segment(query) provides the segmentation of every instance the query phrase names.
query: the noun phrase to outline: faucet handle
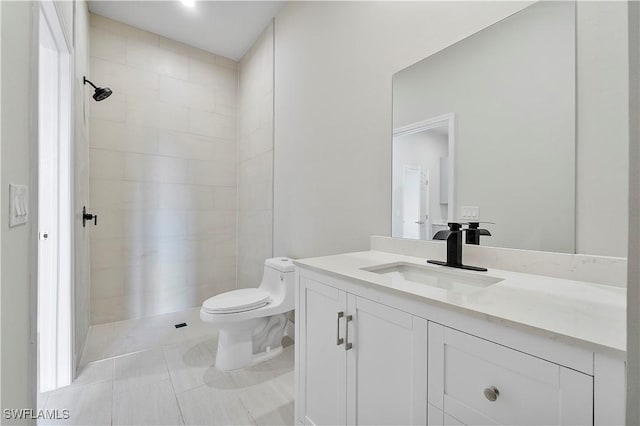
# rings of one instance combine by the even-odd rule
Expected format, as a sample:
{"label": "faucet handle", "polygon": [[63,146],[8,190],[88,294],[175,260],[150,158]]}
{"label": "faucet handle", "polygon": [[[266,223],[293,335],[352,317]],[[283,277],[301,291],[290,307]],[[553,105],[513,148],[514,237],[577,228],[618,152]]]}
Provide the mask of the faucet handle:
{"label": "faucet handle", "polygon": [[464,223],[456,222],[448,222],[448,224],[449,230],[455,232],[455,231],[459,231],[461,230]]}

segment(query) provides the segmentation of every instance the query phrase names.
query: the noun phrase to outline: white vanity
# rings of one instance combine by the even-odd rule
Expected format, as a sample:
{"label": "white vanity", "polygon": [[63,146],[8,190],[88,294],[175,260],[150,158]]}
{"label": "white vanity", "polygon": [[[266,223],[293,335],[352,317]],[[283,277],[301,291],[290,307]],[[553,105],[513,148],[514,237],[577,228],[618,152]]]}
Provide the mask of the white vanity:
{"label": "white vanity", "polygon": [[372,251],[297,260],[296,324],[296,420],[297,424],[336,425],[344,424],[445,425],[476,424],[599,425],[624,423],[625,361],[625,318],[624,259],[480,247],[465,247],[465,255],[475,263],[489,268],[488,272],[474,272],[427,265],[427,258],[443,258],[446,248],[440,243],[372,237]]}
{"label": "white vanity", "polygon": [[[623,47],[615,40],[627,38],[627,10],[586,2],[538,2],[460,40],[393,75],[390,235],[407,239],[372,237],[370,251],[297,260],[296,331],[296,420],[299,424],[488,425],[619,425],[625,422],[626,259],[572,254],[577,252],[625,254],[626,238],[624,225],[614,232],[575,218],[600,217],[610,224],[626,223],[626,189],[626,181],[610,185],[590,202],[575,203],[592,183],[583,181],[576,171],[595,168],[576,155],[576,147],[588,147],[591,129],[584,124],[618,122],[610,128],[627,130],[627,113],[613,116],[609,103],[627,108],[627,95],[612,96],[616,91],[607,82],[626,81],[627,55],[607,56]],[[485,266],[489,271],[475,272],[427,264],[427,260],[445,261],[451,266]],[[602,74],[601,57],[611,58],[606,71],[620,74],[615,78]],[[622,134],[610,138],[624,148],[628,135]],[[356,246],[342,238],[335,246]],[[592,120],[585,119],[585,111],[597,111]],[[611,221],[610,211],[622,215]],[[447,238],[447,244],[428,240]],[[617,199],[605,202],[604,193]],[[597,88],[584,83],[597,80]],[[607,102],[597,102],[599,92]],[[353,229],[353,236],[367,228]],[[460,255],[464,231],[466,243]],[[523,249],[486,247],[476,244]],[[605,205],[608,213],[597,213]]]}

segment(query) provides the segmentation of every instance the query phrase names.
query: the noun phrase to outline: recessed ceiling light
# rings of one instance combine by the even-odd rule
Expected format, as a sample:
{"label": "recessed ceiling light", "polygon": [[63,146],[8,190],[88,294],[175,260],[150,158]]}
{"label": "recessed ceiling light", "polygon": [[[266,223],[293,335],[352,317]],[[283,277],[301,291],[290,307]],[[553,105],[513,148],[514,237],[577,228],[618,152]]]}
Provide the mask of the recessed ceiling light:
{"label": "recessed ceiling light", "polygon": [[195,5],[195,0],[180,0],[182,4],[188,7],[194,7]]}

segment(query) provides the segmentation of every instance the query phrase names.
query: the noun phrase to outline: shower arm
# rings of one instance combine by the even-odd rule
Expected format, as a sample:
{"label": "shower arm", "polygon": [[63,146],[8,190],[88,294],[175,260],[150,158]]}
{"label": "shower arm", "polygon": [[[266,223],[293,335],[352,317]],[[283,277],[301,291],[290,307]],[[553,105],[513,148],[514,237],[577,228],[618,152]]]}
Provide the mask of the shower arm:
{"label": "shower arm", "polygon": [[86,77],[83,77],[84,83],[84,84],[89,83],[94,89],[98,89],[98,87],[93,84],[90,80],[86,79]]}

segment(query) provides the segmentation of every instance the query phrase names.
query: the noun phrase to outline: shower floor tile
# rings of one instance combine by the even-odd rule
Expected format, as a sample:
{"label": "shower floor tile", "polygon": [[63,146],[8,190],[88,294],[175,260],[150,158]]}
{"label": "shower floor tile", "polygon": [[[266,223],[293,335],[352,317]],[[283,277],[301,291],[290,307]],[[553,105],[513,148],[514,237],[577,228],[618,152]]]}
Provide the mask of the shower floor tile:
{"label": "shower floor tile", "polygon": [[[201,321],[199,317],[199,307],[188,310],[150,317],[96,325],[92,326],[89,331],[83,356],[80,365],[84,365],[94,361],[174,344],[197,338],[211,336],[216,334],[216,328]],[[187,327],[175,328],[174,324],[187,323]]]}

